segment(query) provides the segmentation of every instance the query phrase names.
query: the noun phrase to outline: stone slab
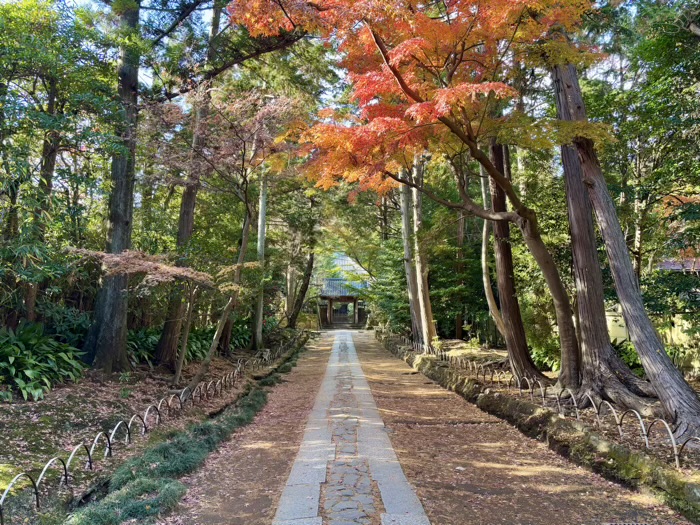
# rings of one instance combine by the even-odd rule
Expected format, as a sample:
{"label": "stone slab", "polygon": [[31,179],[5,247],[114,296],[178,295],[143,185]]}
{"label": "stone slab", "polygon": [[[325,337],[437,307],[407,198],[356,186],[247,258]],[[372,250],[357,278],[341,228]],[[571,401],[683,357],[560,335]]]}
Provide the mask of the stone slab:
{"label": "stone slab", "polygon": [[314,518],[305,518],[289,520],[277,520],[273,521],[273,525],[322,525],[322,517],[316,517]]}
{"label": "stone slab", "polygon": [[[322,525],[319,508],[321,485],[334,488],[333,498],[349,496],[347,504],[341,501],[336,509],[331,505],[331,522],[338,522],[365,523],[374,512],[371,497],[370,477],[376,482],[386,513],[381,516],[381,525],[430,525],[421,503],[406,478],[396,455],[360,364],[350,332],[338,331],[336,335],[324,378],[306,426],[302,442],[280,501],[273,525]],[[330,481],[326,480],[329,464],[331,468]],[[340,449],[336,451],[336,443],[341,443]],[[352,454],[356,447],[357,455]]]}
{"label": "stone slab", "polygon": [[384,513],[381,517],[381,525],[431,525],[424,513],[423,515],[389,514]]}
{"label": "stone slab", "polygon": [[303,518],[313,518],[318,516],[318,512],[320,495],[320,485],[316,483],[302,485],[287,485],[284,490],[281,498],[275,518],[275,521],[284,520],[297,520]]}

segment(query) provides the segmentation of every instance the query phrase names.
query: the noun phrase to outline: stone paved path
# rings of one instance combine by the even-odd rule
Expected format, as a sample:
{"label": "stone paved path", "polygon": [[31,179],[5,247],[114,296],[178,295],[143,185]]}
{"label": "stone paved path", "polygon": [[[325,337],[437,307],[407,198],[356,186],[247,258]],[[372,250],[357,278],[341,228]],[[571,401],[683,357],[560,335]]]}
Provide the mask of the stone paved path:
{"label": "stone paved path", "polygon": [[351,332],[338,331],[336,335],[324,380],[309,418],[300,449],[281,497],[273,525],[372,525],[376,523],[400,525],[430,525],[420,502],[405,477],[392,446],[359,363]]}

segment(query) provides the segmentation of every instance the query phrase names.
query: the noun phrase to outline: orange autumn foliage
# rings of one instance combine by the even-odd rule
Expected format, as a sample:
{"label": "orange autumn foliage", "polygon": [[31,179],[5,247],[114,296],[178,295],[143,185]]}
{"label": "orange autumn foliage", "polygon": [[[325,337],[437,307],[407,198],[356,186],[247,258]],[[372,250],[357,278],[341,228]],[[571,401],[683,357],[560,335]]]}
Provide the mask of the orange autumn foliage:
{"label": "orange autumn foliage", "polygon": [[305,134],[314,154],[310,169],[324,187],[331,186],[339,178],[359,183],[362,188],[383,191],[394,183],[385,179],[385,172],[397,173],[412,162],[414,153],[456,142],[478,144],[484,137],[495,134],[506,117],[497,120],[489,117],[496,105],[502,107],[518,95],[515,64],[521,65],[542,60],[546,43],[556,41],[556,53],[575,52],[565,41],[555,39],[552,35],[573,30],[592,5],[591,0],[447,0],[443,1],[387,0],[239,0],[230,10],[233,21],[246,26],[253,35],[269,35],[300,28],[316,34],[338,48],[352,88],[352,99],[358,107],[357,113],[349,117],[323,112],[320,122]]}

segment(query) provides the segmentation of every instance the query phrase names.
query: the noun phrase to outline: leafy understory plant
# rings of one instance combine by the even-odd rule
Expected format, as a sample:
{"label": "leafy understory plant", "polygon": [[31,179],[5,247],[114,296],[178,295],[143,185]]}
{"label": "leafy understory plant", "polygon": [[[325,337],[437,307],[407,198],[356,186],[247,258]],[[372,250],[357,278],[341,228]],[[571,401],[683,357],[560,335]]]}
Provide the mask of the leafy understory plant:
{"label": "leafy understory plant", "polygon": [[67,344],[57,341],[44,333],[43,325],[38,324],[24,324],[15,331],[7,328],[0,328],[0,385],[5,385],[9,388],[0,393],[0,400],[12,400],[12,390],[18,391],[26,401],[30,398],[35,400],[41,399],[54,385],[79,380],[86,366],[80,360],[82,353],[77,349]]}

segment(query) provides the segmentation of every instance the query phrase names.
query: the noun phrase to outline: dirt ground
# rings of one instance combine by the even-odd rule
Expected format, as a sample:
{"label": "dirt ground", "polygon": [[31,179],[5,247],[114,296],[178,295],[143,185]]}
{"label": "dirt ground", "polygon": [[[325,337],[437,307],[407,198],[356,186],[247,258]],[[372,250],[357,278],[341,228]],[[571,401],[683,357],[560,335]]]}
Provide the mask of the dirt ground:
{"label": "dirt ground", "polygon": [[252,423],[234,434],[232,438],[208,458],[204,467],[193,475],[182,479],[189,489],[176,515],[162,519],[159,523],[165,525],[268,525],[272,522],[278,502],[296,456],[306,423],[322,381],[333,341],[332,337],[325,336],[307,343],[307,349],[298,360],[298,365],[289,373],[282,376],[282,382],[271,389],[267,404]]}
{"label": "dirt ground", "polygon": [[391,440],[408,479],[414,485],[433,525],[493,525],[502,523],[524,525],[600,525],[606,523],[634,523],[654,525],[689,524],[684,518],[652,496],[625,489],[567,461],[539,442],[526,437],[510,425],[483,412],[457,395],[440,387],[382,349],[370,332],[359,332],[353,337],[363,368],[381,415],[390,433]]}
{"label": "dirt ground", "polygon": [[[354,332],[353,336],[362,366],[392,442],[409,482],[414,486],[433,525],[555,525],[602,525],[608,523],[627,523],[657,525],[686,525],[690,523],[651,495],[628,490],[568,462],[537,441],[528,438],[506,423],[481,411],[461,398],[428,380],[381,348],[370,332]],[[159,525],[269,525],[295,458],[307,419],[322,381],[332,341],[332,334],[310,343],[293,371],[271,390],[268,403],[251,425],[243,429],[208,459],[204,468],[184,480],[189,490],[176,515],[162,519]]]}

